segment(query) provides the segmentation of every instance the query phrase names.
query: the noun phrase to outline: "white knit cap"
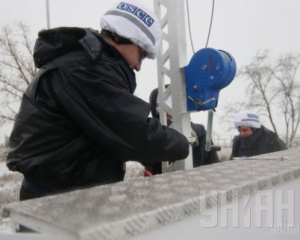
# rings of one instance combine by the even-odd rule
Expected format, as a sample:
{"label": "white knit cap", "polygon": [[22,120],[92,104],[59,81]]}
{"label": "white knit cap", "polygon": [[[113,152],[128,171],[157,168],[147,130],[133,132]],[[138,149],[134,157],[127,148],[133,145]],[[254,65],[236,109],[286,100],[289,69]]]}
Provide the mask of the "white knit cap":
{"label": "white knit cap", "polygon": [[134,43],[139,46],[143,49],[148,53],[147,58],[155,59],[159,46],[161,42],[162,34],[161,26],[157,18],[153,12],[146,6],[141,1],[129,0],[120,1],[113,5],[113,7],[106,12],[101,18],[100,23],[101,28],[115,33],[130,40]]}
{"label": "white knit cap", "polygon": [[234,124],[236,128],[241,127],[242,127],[261,128],[261,124],[260,124],[258,115],[254,112],[249,110],[242,110],[244,111],[240,111],[236,116],[234,120]]}

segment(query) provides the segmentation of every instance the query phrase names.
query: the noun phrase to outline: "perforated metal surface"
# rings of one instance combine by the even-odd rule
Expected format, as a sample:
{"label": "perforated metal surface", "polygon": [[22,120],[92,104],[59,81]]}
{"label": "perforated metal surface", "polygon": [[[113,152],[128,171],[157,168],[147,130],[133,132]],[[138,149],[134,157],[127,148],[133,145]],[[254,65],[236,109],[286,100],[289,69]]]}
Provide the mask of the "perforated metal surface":
{"label": "perforated metal surface", "polygon": [[[141,178],[129,180],[125,182],[92,188],[39,199],[13,203],[5,206],[5,212],[37,220],[40,224],[52,226],[69,232],[84,240],[97,239],[112,239],[130,236],[170,223],[200,212],[200,198],[205,197],[208,204],[213,207],[217,204],[207,195],[200,195],[200,190],[225,190],[229,199],[236,196],[231,196],[232,190],[238,190],[241,196],[246,189],[255,192],[262,189],[267,189],[279,184],[290,181],[300,176],[300,169],[299,148],[289,150],[260,156],[268,156],[283,157],[288,156],[289,160],[238,160],[199,167],[195,169],[168,173],[150,178]],[[41,229],[38,225],[34,229]]]}

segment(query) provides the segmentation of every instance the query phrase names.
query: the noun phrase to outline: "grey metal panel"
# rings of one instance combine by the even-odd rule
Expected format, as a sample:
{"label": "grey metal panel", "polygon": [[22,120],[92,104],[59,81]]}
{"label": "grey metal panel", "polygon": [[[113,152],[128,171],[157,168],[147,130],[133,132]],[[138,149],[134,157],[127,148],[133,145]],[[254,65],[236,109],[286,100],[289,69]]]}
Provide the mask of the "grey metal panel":
{"label": "grey metal panel", "polygon": [[[161,239],[184,240],[188,239],[193,240],[203,239],[205,240],[209,239],[213,240],[217,239],[228,240],[236,239],[243,240],[300,240],[300,178],[280,184],[269,189],[261,190],[256,193],[248,194],[241,198],[231,201],[224,201],[222,205],[202,212],[173,223],[168,224],[162,227],[151,230],[129,238],[131,240],[146,240]],[[285,215],[279,216],[275,211],[284,208],[285,210]],[[285,199],[285,205],[281,205],[282,198],[276,194],[281,192]],[[272,215],[271,221],[274,227],[270,227],[270,220],[267,216]],[[270,208],[266,207],[267,202],[271,203]],[[293,192],[293,194],[288,197],[288,192]]]}
{"label": "grey metal panel", "polygon": [[[276,185],[291,181],[300,176],[300,161],[299,156],[300,148],[294,148],[288,150],[260,156],[277,157],[283,157],[288,156],[288,160],[237,160],[199,167],[194,169],[174,172],[148,178],[131,179],[125,182],[97,187],[33,200],[8,204],[3,208],[6,215],[13,213],[14,221],[18,222],[18,215],[34,219],[41,224],[63,230],[84,240],[125,238],[182,219],[200,212],[200,199],[204,197],[206,201],[212,208],[218,204],[208,195],[200,195],[200,190],[224,190],[227,195],[228,199],[238,197],[232,194],[233,190],[239,190],[240,197],[244,194],[244,190],[256,191],[271,188]],[[36,229],[46,229],[37,225],[29,227]]]}

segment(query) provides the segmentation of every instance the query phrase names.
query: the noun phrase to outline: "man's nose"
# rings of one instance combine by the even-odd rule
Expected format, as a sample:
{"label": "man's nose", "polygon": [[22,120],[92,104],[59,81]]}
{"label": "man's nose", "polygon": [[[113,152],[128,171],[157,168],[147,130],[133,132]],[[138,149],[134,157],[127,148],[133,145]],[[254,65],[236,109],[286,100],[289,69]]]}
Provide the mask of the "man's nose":
{"label": "man's nose", "polygon": [[134,71],[138,71],[137,72],[141,70],[141,68],[142,62],[139,62],[139,63],[135,65],[134,69],[136,70]]}

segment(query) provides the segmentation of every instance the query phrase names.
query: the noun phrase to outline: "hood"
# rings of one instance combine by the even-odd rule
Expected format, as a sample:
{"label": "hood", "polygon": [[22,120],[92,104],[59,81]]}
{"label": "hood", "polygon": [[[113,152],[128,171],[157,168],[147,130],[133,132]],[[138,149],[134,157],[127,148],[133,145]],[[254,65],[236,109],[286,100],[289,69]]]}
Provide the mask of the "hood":
{"label": "hood", "polygon": [[34,62],[36,67],[39,68],[55,58],[72,50],[80,48],[84,48],[90,55],[92,59],[96,59],[100,56],[102,48],[102,44],[99,40],[100,36],[97,31],[92,29],[88,29],[73,27],[61,27],[47,30],[43,30],[39,32],[34,48]]}

